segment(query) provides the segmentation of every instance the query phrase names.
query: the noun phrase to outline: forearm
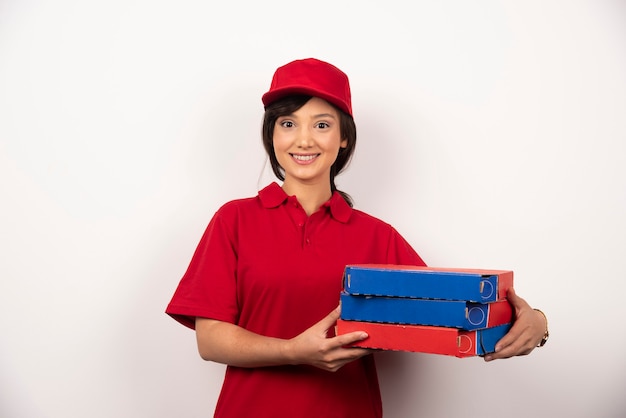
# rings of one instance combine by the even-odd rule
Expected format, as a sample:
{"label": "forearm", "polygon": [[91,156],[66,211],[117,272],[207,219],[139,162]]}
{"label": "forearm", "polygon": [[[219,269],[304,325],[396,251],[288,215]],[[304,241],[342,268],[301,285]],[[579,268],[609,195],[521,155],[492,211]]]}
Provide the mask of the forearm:
{"label": "forearm", "polygon": [[203,359],[239,367],[258,367],[282,365],[291,363],[288,353],[289,342],[286,340],[259,335],[231,323],[202,318],[196,318],[196,334],[199,354]]}

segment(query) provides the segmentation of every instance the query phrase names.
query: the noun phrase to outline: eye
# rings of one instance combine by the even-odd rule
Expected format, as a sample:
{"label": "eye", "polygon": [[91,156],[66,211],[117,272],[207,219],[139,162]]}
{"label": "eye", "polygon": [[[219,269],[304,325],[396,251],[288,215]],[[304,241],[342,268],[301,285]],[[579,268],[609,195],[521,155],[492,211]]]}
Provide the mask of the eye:
{"label": "eye", "polygon": [[316,125],[317,128],[325,129],[329,127],[330,125],[328,123],[324,122],[318,122]]}
{"label": "eye", "polygon": [[290,128],[294,126],[293,122],[289,120],[285,120],[280,122],[280,126],[287,128]]}

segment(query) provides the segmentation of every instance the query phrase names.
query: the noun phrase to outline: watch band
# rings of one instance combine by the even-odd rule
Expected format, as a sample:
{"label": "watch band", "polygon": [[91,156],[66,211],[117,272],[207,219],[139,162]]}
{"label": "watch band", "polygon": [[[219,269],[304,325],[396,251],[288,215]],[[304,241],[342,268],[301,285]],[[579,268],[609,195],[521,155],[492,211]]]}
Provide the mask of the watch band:
{"label": "watch band", "polygon": [[534,308],[534,310],[542,314],[545,320],[546,324],[546,329],[544,334],[542,338],[538,344],[537,343],[537,347],[543,347],[546,343],[548,340],[549,336],[548,321],[547,317],[544,312],[539,309]]}

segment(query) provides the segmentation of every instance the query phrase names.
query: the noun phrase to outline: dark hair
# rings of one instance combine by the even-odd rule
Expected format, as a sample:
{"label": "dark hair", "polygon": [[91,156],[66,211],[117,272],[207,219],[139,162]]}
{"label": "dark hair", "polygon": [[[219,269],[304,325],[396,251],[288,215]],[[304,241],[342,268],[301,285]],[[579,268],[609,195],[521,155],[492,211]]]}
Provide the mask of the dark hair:
{"label": "dark hair", "polygon": [[[300,95],[292,95],[278,100],[265,107],[265,111],[262,130],[262,138],[264,147],[268,155],[273,172],[279,180],[283,181],[285,179],[284,170],[279,164],[273,146],[273,136],[275,124],[278,118],[284,116],[289,115],[298,110],[312,98],[312,96]],[[331,192],[337,191],[352,208],[353,204],[351,197],[346,193],[337,189],[335,182],[335,177],[343,171],[347,166],[354,152],[356,144],[356,126],[352,117],[337,107],[331,104],[338,111],[340,122],[340,132],[341,138],[347,140],[347,146],[344,148],[340,148],[336,160],[331,167],[330,174],[330,180]]]}

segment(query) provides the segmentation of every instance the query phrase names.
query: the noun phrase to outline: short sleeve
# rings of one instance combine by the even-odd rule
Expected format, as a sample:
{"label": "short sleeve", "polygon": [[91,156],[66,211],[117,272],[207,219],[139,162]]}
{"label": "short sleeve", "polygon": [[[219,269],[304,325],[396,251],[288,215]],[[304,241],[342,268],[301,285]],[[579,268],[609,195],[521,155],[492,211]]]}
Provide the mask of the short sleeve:
{"label": "short sleeve", "polygon": [[237,245],[236,236],[236,218],[222,209],[215,214],[205,231],[196,249],[186,272],[180,281],[174,294],[166,309],[166,313],[182,324],[195,330],[195,317],[210,318],[233,323],[238,321],[238,308],[236,286]]}
{"label": "short sleeve", "polygon": [[392,227],[391,228],[388,245],[387,258],[387,263],[390,264],[403,265],[426,266],[425,262],[422,259],[409,243]]}

